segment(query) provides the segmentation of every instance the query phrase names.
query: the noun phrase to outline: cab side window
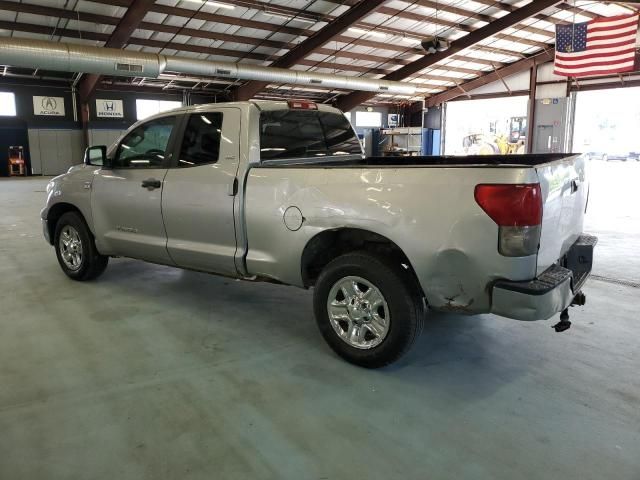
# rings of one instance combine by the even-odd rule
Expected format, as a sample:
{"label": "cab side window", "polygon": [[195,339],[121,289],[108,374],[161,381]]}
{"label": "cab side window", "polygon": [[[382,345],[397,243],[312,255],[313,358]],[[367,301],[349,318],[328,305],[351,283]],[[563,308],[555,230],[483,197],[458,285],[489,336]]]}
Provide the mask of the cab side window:
{"label": "cab side window", "polygon": [[207,113],[198,113],[190,115],[184,134],[178,163],[178,167],[191,167],[206,164],[216,163],[219,158],[222,125],[223,121],[223,114],[219,112],[211,112]]}
{"label": "cab side window", "polygon": [[175,122],[175,117],[166,117],[155,120],[152,120],[141,125],[126,135],[118,147],[114,160],[114,168],[118,169],[125,168],[162,168],[165,164],[165,154]]}

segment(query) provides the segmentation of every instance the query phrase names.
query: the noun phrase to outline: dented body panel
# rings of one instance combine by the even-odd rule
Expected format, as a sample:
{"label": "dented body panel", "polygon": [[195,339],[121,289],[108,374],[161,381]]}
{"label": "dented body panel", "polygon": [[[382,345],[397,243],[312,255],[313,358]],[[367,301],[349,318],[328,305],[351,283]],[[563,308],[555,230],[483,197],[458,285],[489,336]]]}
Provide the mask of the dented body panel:
{"label": "dented body panel", "polygon": [[[489,312],[491,303],[489,286],[494,279],[526,280],[535,277],[537,257],[509,258],[501,256],[496,249],[497,226],[474,201],[473,193],[476,183],[531,183],[537,180],[533,168],[447,168],[437,167],[403,168],[290,168],[267,167],[250,169],[247,182],[245,211],[248,243],[247,270],[253,274],[274,278],[289,284],[303,286],[299,260],[306,245],[315,235],[328,229],[355,228],[373,232],[389,239],[401,248],[411,263],[430,307],[443,310],[467,313]],[[303,226],[295,232],[289,231],[283,220],[284,213],[289,206],[298,207],[304,218]]]}

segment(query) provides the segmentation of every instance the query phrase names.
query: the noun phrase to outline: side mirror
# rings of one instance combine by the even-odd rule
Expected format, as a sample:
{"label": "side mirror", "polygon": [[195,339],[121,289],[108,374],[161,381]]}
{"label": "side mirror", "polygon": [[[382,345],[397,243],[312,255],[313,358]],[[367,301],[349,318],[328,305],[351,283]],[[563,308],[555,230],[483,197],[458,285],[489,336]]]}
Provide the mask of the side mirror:
{"label": "side mirror", "polygon": [[91,146],[86,149],[84,157],[84,165],[98,166],[110,168],[110,162],[106,154],[107,150],[107,146]]}

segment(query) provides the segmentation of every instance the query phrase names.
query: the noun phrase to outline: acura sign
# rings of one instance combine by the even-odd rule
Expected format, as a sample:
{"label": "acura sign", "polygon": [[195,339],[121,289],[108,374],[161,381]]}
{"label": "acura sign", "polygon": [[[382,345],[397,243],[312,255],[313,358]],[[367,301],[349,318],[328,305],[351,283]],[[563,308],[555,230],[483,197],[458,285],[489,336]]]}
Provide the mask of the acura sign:
{"label": "acura sign", "polygon": [[33,96],[34,115],[43,116],[65,116],[64,97],[38,96]]}
{"label": "acura sign", "polygon": [[123,118],[123,100],[100,99],[96,99],[96,116],[99,118]]}

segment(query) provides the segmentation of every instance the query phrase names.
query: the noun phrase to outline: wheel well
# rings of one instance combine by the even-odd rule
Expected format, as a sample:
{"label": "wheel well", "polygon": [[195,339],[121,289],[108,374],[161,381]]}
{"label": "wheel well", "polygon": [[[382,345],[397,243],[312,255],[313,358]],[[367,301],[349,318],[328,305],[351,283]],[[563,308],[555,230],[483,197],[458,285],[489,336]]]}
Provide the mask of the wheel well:
{"label": "wheel well", "polygon": [[398,263],[413,277],[417,287],[421,289],[417,277],[409,260],[400,247],[389,239],[381,235],[365,230],[348,228],[321,232],[309,241],[302,254],[302,276],[305,287],[313,286],[325,266],[334,259],[341,255],[355,251],[367,251]]}
{"label": "wheel well", "polygon": [[49,234],[49,238],[52,245],[53,245],[56,225],[61,216],[68,212],[72,211],[77,212],[84,220],[84,217],[79,209],[75,206],[71,204],[67,203],[57,203],[50,208],[47,214],[47,226]]}

